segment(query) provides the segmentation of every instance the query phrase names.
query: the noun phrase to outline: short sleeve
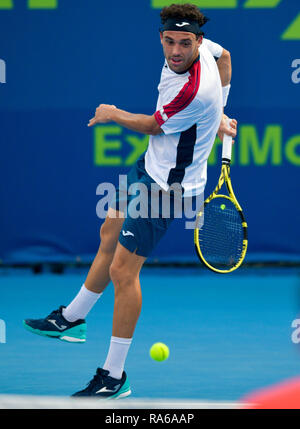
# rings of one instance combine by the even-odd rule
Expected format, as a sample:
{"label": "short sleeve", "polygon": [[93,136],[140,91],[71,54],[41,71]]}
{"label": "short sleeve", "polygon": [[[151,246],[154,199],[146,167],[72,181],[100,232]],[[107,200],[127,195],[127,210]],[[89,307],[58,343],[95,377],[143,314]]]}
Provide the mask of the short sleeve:
{"label": "short sleeve", "polygon": [[220,58],[222,54],[223,50],[223,47],[220,45],[216,43],[211,41],[212,40],[206,39],[204,38],[202,43],[211,53],[215,58]]}

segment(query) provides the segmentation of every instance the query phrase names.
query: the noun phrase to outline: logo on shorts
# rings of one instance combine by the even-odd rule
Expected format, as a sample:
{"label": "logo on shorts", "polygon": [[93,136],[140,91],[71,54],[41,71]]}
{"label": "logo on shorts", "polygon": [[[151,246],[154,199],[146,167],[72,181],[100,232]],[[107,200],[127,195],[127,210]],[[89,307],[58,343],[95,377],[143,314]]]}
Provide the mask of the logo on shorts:
{"label": "logo on shorts", "polygon": [[131,232],[130,231],[126,231],[122,230],[122,234],[124,237],[129,236],[133,236],[134,238],[134,234]]}

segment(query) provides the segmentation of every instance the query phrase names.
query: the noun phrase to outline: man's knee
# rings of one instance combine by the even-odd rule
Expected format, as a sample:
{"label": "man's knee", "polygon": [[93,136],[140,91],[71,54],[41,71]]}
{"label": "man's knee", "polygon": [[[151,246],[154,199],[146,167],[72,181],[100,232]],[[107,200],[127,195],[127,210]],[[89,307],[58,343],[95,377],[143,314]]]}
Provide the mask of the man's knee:
{"label": "man's knee", "polygon": [[135,283],[136,276],[131,273],[126,266],[126,265],[117,260],[117,261],[114,260],[111,265],[109,270],[110,276],[115,288],[129,286]]}
{"label": "man's knee", "polygon": [[109,252],[113,252],[115,249],[117,244],[120,231],[118,224],[114,225],[110,220],[105,220],[100,229],[100,238],[101,242],[100,245],[103,251]]}

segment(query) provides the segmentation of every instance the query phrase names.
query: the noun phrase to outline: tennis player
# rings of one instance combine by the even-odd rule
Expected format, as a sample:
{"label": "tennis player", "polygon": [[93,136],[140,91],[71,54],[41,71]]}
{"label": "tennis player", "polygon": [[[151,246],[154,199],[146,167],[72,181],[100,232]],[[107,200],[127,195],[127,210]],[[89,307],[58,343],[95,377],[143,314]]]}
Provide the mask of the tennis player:
{"label": "tennis player", "polygon": [[[161,12],[162,27],[159,32],[165,59],[158,88],[159,92],[156,111],[153,115],[135,114],[120,110],[115,106],[102,104],[96,109],[95,116],[88,122],[90,127],[99,124],[114,122],[133,131],[150,135],[148,149],[128,174],[128,184],[143,183],[149,189],[154,182],[165,193],[174,184],[179,184],[182,191],[181,199],[188,198],[203,194],[206,182],[208,158],[217,134],[222,140],[224,133],[236,137],[237,120],[231,120],[230,127],[226,125],[226,117],[223,113],[230,87],[231,73],[230,53],[217,44],[203,38],[202,26],[208,21],[197,7],[191,4],[166,6]],[[43,319],[24,321],[25,327],[34,333],[71,342],[84,342],[86,338],[86,316],[101,296],[107,285],[112,281],[115,293],[112,336],[107,356],[102,368],[98,368],[94,377],[85,388],[72,396],[96,396],[100,398],[127,397],[131,392],[130,385],[124,369],[126,359],[141,309],[142,299],[139,275],[145,261],[164,234],[174,218],[174,209],[168,218],[163,218],[162,213],[156,218],[134,218],[120,211],[121,194],[119,190],[100,231],[100,247],[85,281],[76,297],[67,307],[62,306]],[[130,209],[130,196],[127,204]],[[151,205],[148,198],[145,203]]]}

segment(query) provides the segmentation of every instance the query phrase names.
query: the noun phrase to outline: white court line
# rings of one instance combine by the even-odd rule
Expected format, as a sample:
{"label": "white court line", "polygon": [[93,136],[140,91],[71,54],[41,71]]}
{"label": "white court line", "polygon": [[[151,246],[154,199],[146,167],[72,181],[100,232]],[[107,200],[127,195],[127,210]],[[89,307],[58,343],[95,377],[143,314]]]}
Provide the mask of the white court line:
{"label": "white court line", "polygon": [[224,401],[197,400],[193,399],[189,400],[171,399],[151,399],[143,398],[137,399],[103,400],[79,398],[39,396],[7,395],[0,395],[0,409],[241,409],[245,404],[236,402]]}

